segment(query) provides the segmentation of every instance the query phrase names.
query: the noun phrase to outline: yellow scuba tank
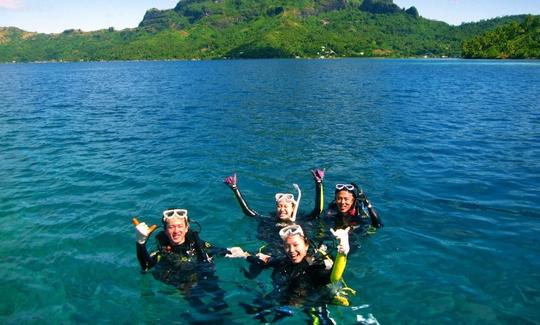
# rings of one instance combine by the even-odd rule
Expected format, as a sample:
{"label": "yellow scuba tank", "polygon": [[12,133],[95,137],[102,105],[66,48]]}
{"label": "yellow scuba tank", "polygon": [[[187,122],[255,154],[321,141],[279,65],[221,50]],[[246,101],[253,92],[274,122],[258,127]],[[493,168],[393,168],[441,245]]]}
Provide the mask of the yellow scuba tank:
{"label": "yellow scuba tank", "polygon": [[[347,287],[343,279],[343,275],[346,267],[347,261],[347,255],[343,253],[337,253],[332,269],[330,276],[331,285],[335,288],[335,295],[332,301],[333,304],[344,306],[349,306],[349,301],[347,297],[349,294],[355,295],[356,292],[352,289]],[[337,235],[337,231],[331,230],[336,237],[340,238],[340,245],[343,244],[342,240],[347,240],[347,247],[348,245],[348,236],[346,239],[341,236]],[[347,232],[351,229],[348,228],[344,230]]]}
{"label": "yellow scuba tank", "polygon": [[[342,306],[348,306],[350,305],[349,301],[347,297],[349,292],[354,295],[355,291],[347,287],[343,280],[343,275],[346,265],[347,260],[347,256],[342,253],[338,253],[335,259],[334,263],[330,277],[331,283],[334,288],[340,288],[336,289],[336,293],[332,300],[332,304]],[[344,285],[346,287],[340,287]]]}
{"label": "yellow scuba tank", "polygon": [[338,253],[335,259],[330,277],[331,283],[335,283],[341,280],[346,266],[347,261],[347,257],[346,255],[342,253]]}

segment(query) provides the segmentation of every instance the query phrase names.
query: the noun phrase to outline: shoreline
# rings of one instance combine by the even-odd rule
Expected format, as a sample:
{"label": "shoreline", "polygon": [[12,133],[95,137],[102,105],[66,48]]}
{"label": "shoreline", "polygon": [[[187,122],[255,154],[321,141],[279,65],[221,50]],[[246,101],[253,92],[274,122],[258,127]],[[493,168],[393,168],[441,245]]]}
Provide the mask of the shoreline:
{"label": "shoreline", "polygon": [[307,57],[285,58],[229,58],[197,59],[145,59],[123,60],[76,60],[78,61],[62,60],[36,61],[14,61],[0,62],[0,64],[45,64],[60,63],[64,64],[73,63],[99,63],[122,62],[182,62],[205,61],[236,61],[269,60],[331,60],[354,59],[367,60],[365,59],[386,60],[439,60],[443,61],[452,60],[462,60],[479,61],[483,60],[500,61],[538,61],[540,58],[475,58],[453,57],[428,57],[424,56],[412,57],[370,57],[364,56],[362,57]]}

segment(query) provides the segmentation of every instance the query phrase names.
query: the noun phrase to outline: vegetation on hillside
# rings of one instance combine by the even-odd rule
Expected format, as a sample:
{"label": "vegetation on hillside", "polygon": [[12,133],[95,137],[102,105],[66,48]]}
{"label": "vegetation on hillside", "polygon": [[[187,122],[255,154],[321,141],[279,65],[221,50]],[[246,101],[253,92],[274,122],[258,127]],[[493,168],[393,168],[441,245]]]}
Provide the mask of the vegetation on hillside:
{"label": "vegetation on hillside", "polygon": [[0,28],[0,62],[116,60],[243,58],[331,57],[400,57],[417,56],[460,57],[462,42],[506,22],[523,22],[526,16],[499,18],[474,24],[451,26],[445,23],[422,18],[414,7],[401,9],[390,0],[181,0],[174,9],[163,10],[151,9],[147,11],[140,25],[136,28],[117,31],[112,28],[91,32],[68,30],[58,34],[29,33],[16,28]]}
{"label": "vegetation on hillside", "polygon": [[540,58],[540,16],[528,16],[522,23],[514,22],[510,22],[493,30],[463,42],[462,47],[463,56],[467,58],[497,58],[501,59],[512,58],[524,59],[525,58]]}

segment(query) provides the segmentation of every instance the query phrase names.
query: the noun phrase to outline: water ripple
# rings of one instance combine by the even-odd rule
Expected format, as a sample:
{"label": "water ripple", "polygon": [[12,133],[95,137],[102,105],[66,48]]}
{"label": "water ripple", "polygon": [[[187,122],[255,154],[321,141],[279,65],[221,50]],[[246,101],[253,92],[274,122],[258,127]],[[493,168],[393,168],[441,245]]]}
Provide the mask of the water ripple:
{"label": "water ripple", "polygon": [[[190,308],[178,292],[139,272],[134,251],[132,217],[159,224],[162,209],[187,206],[193,219],[201,222],[203,238],[222,246],[237,244],[255,249],[261,245],[253,235],[254,221],[245,219],[222,180],[233,172],[238,172],[241,188],[252,206],[263,213],[273,210],[273,193],[292,190],[293,181],[304,189],[303,207],[308,210],[314,199],[309,168],[326,167],[327,196],[336,182],[357,181],[380,211],[386,226],[374,236],[361,240],[346,269],[347,283],[360,291],[352,305],[367,305],[361,315],[373,314],[381,324],[482,323],[534,323],[539,319],[540,219],[540,112],[538,103],[540,64],[534,61],[392,60],[249,60],[200,62],[128,62],[0,65],[0,216],[3,225],[0,231],[1,323],[61,323],[178,321],[178,311]],[[251,319],[235,308],[238,302],[253,299],[254,282],[247,282],[238,270],[243,263],[217,260],[218,272],[234,316],[249,324]],[[330,306],[331,313],[339,323],[356,323],[358,311]],[[297,312],[290,321],[304,322],[303,313]]]}

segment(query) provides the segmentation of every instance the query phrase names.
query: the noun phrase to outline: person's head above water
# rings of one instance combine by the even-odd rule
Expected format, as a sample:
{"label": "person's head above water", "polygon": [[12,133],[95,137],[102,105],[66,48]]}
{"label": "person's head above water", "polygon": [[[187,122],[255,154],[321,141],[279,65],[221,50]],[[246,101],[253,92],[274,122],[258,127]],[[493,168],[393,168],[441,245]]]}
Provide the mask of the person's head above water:
{"label": "person's head above water", "polygon": [[299,203],[301,196],[301,192],[299,187],[296,183],[292,185],[297,189],[298,193],[298,199],[295,200],[294,194],[288,193],[275,193],[276,209],[276,215],[280,221],[290,222],[294,222],[296,219],[296,215],[298,208]]}
{"label": "person's head above water", "polygon": [[293,221],[293,214],[297,203],[294,198],[294,195],[289,193],[275,193],[276,207],[276,214],[278,218],[282,221]]}
{"label": "person's head above water", "polygon": [[172,244],[177,245],[182,244],[185,240],[185,236],[189,229],[188,215],[188,211],[184,209],[170,209],[164,211],[162,221],[165,229],[165,233],[169,239]]}
{"label": "person's head above water", "polygon": [[279,231],[279,234],[282,239],[284,243],[284,249],[287,255],[291,261],[295,264],[300,263],[306,257],[308,250],[309,246],[309,242],[305,236],[301,226],[297,225],[291,225],[283,228]]}
{"label": "person's head above water", "polygon": [[359,197],[359,190],[357,185],[353,183],[348,184],[336,184],[335,191],[335,202],[338,209],[340,213],[347,213],[355,208],[356,199]]}

